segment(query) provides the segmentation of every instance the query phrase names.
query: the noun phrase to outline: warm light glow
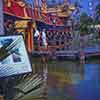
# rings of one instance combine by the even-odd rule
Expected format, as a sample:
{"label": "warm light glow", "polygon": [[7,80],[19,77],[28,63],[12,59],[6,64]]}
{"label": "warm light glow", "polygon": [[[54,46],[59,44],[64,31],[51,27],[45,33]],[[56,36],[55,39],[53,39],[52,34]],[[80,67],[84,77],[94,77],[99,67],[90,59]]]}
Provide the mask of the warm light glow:
{"label": "warm light glow", "polygon": [[16,21],[15,24],[16,28],[23,28],[27,27],[27,22],[29,21]]}
{"label": "warm light glow", "polygon": [[[24,21],[16,21],[15,24],[16,28],[26,28],[27,26],[27,24],[28,20]],[[35,28],[36,27],[36,23],[34,21],[33,23],[33,28]]]}
{"label": "warm light glow", "polygon": [[17,3],[22,7],[26,6],[24,5],[26,4],[22,1],[18,1]]}

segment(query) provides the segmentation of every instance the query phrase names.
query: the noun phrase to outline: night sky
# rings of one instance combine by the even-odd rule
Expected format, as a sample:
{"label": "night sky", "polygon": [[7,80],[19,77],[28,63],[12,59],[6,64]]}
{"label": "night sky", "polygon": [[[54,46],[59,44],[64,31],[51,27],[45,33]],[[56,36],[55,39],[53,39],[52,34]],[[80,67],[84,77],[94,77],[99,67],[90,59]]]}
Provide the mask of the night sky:
{"label": "night sky", "polygon": [[[71,4],[75,4],[73,3],[77,2],[83,7],[79,10],[81,10],[81,12],[86,12],[88,15],[93,16],[94,12],[95,6],[98,2],[100,2],[99,0],[68,0]],[[64,2],[64,0],[47,0],[48,7],[49,6],[54,6],[59,4],[63,4]],[[24,0],[27,2],[31,4],[32,4],[33,1],[34,3],[34,0]],[[40,4],[41,4],[41,0],[40,0]],[[37,1],[38,0],[36,0],[36,1]]]}

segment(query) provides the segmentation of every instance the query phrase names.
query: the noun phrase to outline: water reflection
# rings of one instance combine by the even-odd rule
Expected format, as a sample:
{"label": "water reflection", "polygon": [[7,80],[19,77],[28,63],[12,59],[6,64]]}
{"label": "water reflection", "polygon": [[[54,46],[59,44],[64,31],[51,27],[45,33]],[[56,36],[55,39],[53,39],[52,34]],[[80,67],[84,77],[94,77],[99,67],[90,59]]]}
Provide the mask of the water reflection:
{"label": "water reflection", "polygon": [[48,96],[48,100],[96,100],[97,97],[99,97],[100,87],[99,77],[100,69],[100,65],[99,60],[95,59],[97,60],[90,61],[86,61],[86,63],[80,64],[79,62],[73,61],[59,61],[55,60],[51,61],[47,61],[43,63],[42,60],[39,60],[37,64],[37,60],[35,59],[36,60],[35,67],[35,71],[40,71],[38,72],[44,71],[41,69],[47,68],[47,78]]}

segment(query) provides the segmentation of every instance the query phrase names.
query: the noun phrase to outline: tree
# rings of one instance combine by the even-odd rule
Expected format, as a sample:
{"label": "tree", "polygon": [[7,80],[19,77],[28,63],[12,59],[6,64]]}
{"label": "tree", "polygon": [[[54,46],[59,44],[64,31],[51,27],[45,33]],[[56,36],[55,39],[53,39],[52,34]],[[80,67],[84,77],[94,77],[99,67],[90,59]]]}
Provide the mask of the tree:
{"label": "tree", "polygon": [[100,2],[96,7],[95,9],[96,13],[95,15],[96,19],[100,21]]}
{"label": "tree", "polygon": [[93,21],[94,23],[93,19],[84,12],[84,14],[83,12],[80,16],[80,28],[79,26],[80,35],[83,35],[90,34],[89,29],[90,26],[93,25]]}

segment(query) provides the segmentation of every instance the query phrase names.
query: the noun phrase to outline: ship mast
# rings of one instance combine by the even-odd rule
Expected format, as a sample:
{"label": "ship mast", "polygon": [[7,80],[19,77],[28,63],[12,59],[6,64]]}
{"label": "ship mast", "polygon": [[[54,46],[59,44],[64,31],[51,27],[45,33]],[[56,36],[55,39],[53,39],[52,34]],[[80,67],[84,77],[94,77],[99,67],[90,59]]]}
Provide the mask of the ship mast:
{"label": "ship mast", "polygon": [[36,3],[37,0],[32,1],[35,3],[33,3],[34,9],[34,15],[36,19],[36,12],[37,8]]}
{"label": "ship mast", "polygon": [[66,0],[64,0],[65,5],[68,1]]}
{"label": "ship mast", "polygon": [[40,0],[42,1],[42,5],[41,9],[43,13],[47,13],[47,7],[46,0]]}
{"label": "ship mast", "polygon": [[3,12],[3,0],[0,0],[0,35],[3,35],[4,33],[4,29],[3,25],[4,25]]}
{"label": "ship mast", "polygon": [[38,13],[40,19],[41,17],[41,0],[37,0],[38,9]]}

